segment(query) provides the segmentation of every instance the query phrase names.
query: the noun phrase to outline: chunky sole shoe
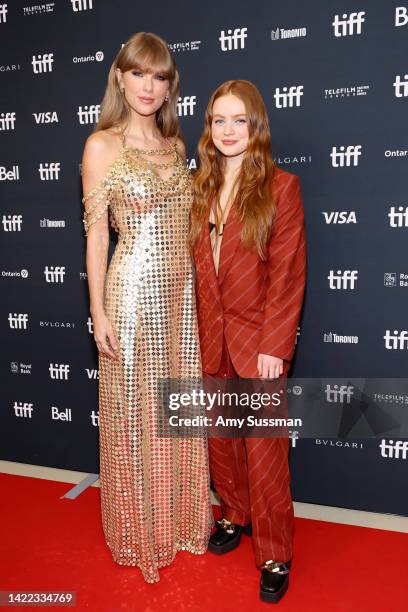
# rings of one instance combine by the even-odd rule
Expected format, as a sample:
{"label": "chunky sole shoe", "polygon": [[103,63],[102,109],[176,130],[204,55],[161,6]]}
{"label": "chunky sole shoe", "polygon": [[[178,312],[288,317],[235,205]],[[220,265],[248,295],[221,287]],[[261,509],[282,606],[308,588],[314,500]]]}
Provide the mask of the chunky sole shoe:
{"label": "chunky sole shoe", "polygon": [[252,535],[252,527],[250,523],[249,525],[243,526],[235,525],[235,529],[232,534],[228,534],[225,530],[220,527],[213,533],[209,540],[208,546],[208,550],[213,553],[221,555],[230,552],[239,546],[243,532],[247,535]]}
{"label": "chunky sole shoe", "polygon": [[289,580],[288,575],[286,579],[283,583],[281,587],[275,592],[267,591],[260,588],[260,599],[265,602],[274,603],[279,602],[284,595],[288,589],[289,584]]}

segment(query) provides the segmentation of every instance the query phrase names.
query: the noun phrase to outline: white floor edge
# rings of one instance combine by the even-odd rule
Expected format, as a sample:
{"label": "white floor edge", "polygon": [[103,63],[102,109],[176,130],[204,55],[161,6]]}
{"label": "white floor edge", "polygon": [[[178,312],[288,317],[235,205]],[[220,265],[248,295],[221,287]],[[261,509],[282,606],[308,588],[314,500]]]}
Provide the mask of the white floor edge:
{"label": "white floor edge", "polygon": [[[408,533],[408,517],[390,514],[384,514],[313,504],[294,501],[295,516],[301,518],[365,527],[392,531],[404,533]],[[7,461],[0,460],[0,473],[10,474],[76,484],[86,477],[87,473]],[[99,486],[98,480],[92,486]],[[218,502],[214,499],[214,503]]]}

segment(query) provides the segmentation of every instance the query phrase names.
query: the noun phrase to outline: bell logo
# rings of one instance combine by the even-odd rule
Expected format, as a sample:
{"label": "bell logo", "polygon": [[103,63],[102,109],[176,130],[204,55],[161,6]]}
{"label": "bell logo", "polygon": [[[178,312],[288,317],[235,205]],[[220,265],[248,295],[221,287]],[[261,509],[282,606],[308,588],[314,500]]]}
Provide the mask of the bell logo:
{"label": "bell logo", "polygon": [[[332,23],[334,30],[334,35],[337,37],[347,36],[348,35],[361,34],[362,30],[362,25],[365,20],[364,16],[365,12],[362,11],[358,12],[353,12],[348,15],[343,13],[341,20],[339,15],[335,15],[334,20]],[[356,26],[356,31],[354,31],[354,26]]]}
{"label": "bell logo", "polygon": [[284,87],[281,89],[276,87],[274,95],[276,109],[277,108],[299,107],[301,104],[301,96],[303,96],[303,85],[298,85],[296,86]]}
{"label": "bell logo", "polygon": [[53,53],[49,53],[45,54],[40,54],[36,56],[34,54],[32,57],[32,62],[33,70],[34,74],[40,74],[52,71],[52,65],[54,61],[53,57]]}
{"label": "bell logo", "polygon": [[395,12],[395,26],[398,27],[404,26],[408,24],[408,7],[403,6],[401,7],[396,7]]}
{"label": "bell logo", "polygon": [[336,168],[341,167],[358,166],[358,159],[361,154],[362,145],[349,145],[348,147],[340,146],[337,150],[337,147],[332,147],[332,151],[330,155],[332,162],[332,166]]}
{"label": "bell logo", "polygon": [[221,51],[227,51],[236,50],[245,48],[245,40],[247,37],[247,27],[244,28],[228,29],[226,34],[224,29],[220,34],[219,40],[221,44]]}

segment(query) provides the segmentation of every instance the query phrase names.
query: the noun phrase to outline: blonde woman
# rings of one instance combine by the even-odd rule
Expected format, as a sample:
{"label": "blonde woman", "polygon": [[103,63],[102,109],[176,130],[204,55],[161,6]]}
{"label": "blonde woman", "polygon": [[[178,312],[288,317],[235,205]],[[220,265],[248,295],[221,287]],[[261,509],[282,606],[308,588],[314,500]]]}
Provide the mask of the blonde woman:
{"label": "blonde woman", "polygon": [[[205,552],[212,525],[206,443],[205,439],[161,438],[157,436],[158,384],[162,378],[195,378],[201,376],[201,367],[191,259],[187,242],[192,193],[191,183],[184,159],[184,147],[178,136],[176,109],[180,75],[165,42],[153,33],[137,33],[126,42],[112,64],[96,130],[86,141],[83,158],[84,221],[87,238],[86,259],[94,337],[99,351],[99,416],[101,505],[103,530],[114,559],[120,565],[139,566],[146,582],[159,581],[159,568],[170,564],[179,549],[201,554]],[[117,245],[107,270],[109,235],[108,208],[119,233]]]}

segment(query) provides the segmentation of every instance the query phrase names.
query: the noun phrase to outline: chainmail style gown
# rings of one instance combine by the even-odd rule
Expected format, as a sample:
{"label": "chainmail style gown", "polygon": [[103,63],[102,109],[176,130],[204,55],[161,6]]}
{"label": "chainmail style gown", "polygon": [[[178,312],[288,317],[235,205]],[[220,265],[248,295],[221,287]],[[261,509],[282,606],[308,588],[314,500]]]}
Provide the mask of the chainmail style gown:
{"label": "chainmail style gown", "polygon": [[102,182],[83,198],[85,206],[84,221],[85,231],[110,208],[119,232],[117,245],[107,271],[104,296],[105,312],[113,327],[120,345],[118,363],[99,355],[99,423],[101,508],[103,531],[114,560],[120,565],[139,566],[147,582],[158,582],[158,569],[171,563],[178,549],[200,554],[205,553],[213,521],[209,493],[209,479],[206,438],[157,438],[158,382],[159,378],[201,378],[201,366],[192,265],[187,242],[192,193],[190,174],[174,143],[169,148],[156,151],[155,155],[173,155],[172,174],[168,179],[160,178],[154,167],[163,167],[148,161],[149,152],[128,147],[123,138],[121,150]]}

